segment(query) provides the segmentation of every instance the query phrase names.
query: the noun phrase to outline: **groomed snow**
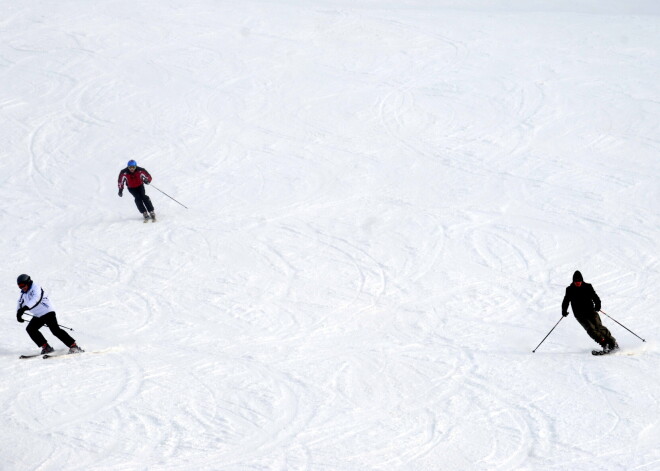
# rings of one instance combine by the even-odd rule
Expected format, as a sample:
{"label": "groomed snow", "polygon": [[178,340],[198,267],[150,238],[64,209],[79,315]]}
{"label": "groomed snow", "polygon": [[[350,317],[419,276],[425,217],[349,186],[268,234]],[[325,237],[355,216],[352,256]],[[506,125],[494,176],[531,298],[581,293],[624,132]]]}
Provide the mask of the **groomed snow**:
{"label": "groomed snow", "polygon": [[[480,0],[96,1],[0,0],[0,246],[2,256],[0,369],[0,467],[1,471],[146,470],[555,470],[660,470],[660,377],[658,345],[660,118],[660,4],[655,1]],[[60,321],[89,353],[57,360],[18,360],[18,355],[38,351],[14,316],[19,293],[14,279],[26,272],[49,291]],[[606,313],[645,339],[645,343],[604,315],[623,352],[603,358],[590,355],[594,344],[571,315],[560,323],[536,353],[531,352],[561,317],[562,294],[576,268],[596,287]],[[116,178],[128,159],[135,159],[155,177],[148,190],[161,220],[144,225],[129,195],[117,197]],[[42,329],[55,348],[64,346]]]}

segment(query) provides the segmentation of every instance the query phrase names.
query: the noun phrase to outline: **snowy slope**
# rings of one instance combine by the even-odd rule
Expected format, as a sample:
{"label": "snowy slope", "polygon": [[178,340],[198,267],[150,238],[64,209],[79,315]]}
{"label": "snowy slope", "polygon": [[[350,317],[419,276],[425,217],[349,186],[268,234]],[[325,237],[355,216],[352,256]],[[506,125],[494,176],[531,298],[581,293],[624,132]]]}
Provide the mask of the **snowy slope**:
{"label": "snowy slope", "polygon": [[[660,469],[659,328],[653,313],[659,284],[660,8],[655,1],[450,0],[126,1],[0,1],[0,248],[3,262],[0,304],[2,308],[0,470],[647,470]],[[18,361],[18,355],[37,351],[14,314],[19,273],[28,273],[49,291],[60,321],[89,353],[63,359]],[[572,316],[562,321],[535,354],[532,350],[560,318],[560,302],[576,268],[596,287],[606,312],[647,340],[646,344],[603,315],[623,353],[593,358],[593,344]],[[188,206],[187,210],[151,186],[148,190],[161,221],[144,225],[129,195],[116,197],[116,176],[131,158],[153,174],[155,186]],[[63,346],[45,330],[56,349]]]}

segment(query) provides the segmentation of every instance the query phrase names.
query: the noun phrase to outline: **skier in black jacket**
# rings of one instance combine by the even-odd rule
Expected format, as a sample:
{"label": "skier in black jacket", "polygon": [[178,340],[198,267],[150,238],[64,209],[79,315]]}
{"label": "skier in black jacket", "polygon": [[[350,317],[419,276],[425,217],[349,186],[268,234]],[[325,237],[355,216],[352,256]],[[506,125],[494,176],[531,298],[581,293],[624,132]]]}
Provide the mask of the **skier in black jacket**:
{"label": "skier in black jacket", "polygon": [[598,312],[601,308],[601,301],[591,284],[584,282],[582,275],[578,270],[573,275],[573,283],[567,287],[562,304],[562,314],[564,317],[568,316],[568,306],[570,302],[575,317],[586,331],[588,335],[602,347],[604,353],[608,353],[619,348],[615,338],[613,337],[608,329],[602,325]]}

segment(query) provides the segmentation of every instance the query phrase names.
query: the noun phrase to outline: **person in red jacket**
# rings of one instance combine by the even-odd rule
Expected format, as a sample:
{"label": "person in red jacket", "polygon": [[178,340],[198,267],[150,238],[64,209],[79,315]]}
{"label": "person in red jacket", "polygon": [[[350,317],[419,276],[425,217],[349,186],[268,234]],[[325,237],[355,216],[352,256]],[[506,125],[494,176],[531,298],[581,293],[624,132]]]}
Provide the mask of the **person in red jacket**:
{"label": "person in red jacket", "polygon": [[145,220],[151,219],[156,220],[154,208],[149,196],[146,194],[144,184],[148,185],[152,181],[152,177],[146,169],[138,166],[136,160],[129,160],[126,167],[120,171],[118,179],[118,193],[119,197],[123,197],[123,190],[125,185],[134,197],[137,208],[143,216]]}

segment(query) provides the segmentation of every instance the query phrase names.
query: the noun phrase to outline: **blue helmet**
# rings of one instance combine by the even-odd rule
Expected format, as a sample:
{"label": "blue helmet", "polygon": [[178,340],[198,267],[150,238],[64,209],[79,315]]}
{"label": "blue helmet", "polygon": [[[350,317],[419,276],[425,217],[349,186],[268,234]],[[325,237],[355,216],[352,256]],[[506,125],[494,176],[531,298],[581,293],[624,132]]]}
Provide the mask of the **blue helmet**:
{"label": "blue helmet", "polygon": [[137,166],[137,162],[134,160],[129,160],[127,164],[128,167],[135,166],[135,167]]}

